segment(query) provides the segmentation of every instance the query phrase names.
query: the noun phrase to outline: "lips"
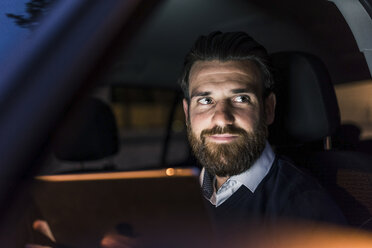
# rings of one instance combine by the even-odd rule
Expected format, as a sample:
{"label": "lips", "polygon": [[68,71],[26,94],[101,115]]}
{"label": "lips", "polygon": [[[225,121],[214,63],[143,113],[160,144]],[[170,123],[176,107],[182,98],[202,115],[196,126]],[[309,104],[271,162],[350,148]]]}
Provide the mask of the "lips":
{"label": "lips", "polygon": [[206,137],[208,141],[211,141],[217,143],[227,143],[231,142],[235,140],[240,136],[236,134],[230,134],[226,133],[228,134],[218,134],[210,135]]}

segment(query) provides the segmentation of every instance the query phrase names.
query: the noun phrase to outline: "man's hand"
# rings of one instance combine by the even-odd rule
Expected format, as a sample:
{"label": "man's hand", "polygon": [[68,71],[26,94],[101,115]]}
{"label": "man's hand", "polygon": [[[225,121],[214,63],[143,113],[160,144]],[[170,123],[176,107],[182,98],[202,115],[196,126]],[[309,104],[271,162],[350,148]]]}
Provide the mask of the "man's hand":
{"label": "man's hand", "polygon": [[[127,236],[117,233],[117,231],[112,231],[105,234],[100,243],[101,248],[135,248],[139,247],[138,244],[138,240],[135,238]],[[33,230],[34,230],[40,233],[50,240],[50,242],[57,242],[47,222],[43,220],[37,220],[35,221],[34,221],[32,226]],[[35,244],[28,244],[24,247],[27,248],[51,248],[51,246],[47,246]]]}
{"label": "man's hand", "polygon": [[35,220],[33,223],[33,229],[41,233],[50,239],[51,241],[56,242],[55,237],[54,237],[52,232],[47,222],[43,220]]}
{"label": "man's hand", "polygon": [[134,238],[115,233],[107,233],[103,238],[101,241],[100,246],[103,248],[134,248],[138,247],[138,240],[137,240]]}
{"label": "man's hand", "polygon": [[[47,222],[43,220],[36,220],[33,222],[32,229],[40,233],[50,240],[52,242],[56,242],[55,238],[52,233],[50,228]],[[34,244],[26,244],[25,248],[49,248],[52,246],[46,246]]]}

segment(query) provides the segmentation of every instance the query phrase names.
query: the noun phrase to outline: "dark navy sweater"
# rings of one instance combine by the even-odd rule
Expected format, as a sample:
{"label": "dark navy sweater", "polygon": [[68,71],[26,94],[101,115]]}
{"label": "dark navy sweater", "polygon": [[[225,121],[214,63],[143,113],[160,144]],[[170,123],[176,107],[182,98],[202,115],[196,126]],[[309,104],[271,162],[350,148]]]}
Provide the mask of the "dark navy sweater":
{"label": "dark navy sweater", "polygon": [[252,221],[257,220],[272,223],[278,220],[287,219],[294,219],[311,220],[341,224],[346,224],[345,218],[339,209],[319,184],[313,179],[298,169],[287,160],[277,156],[269,172],[261,182],[253,193],[243,185],[231,196],[224,202],[220,206],[216,207],[206,200],[208,208],[216,222],[232,223]]}

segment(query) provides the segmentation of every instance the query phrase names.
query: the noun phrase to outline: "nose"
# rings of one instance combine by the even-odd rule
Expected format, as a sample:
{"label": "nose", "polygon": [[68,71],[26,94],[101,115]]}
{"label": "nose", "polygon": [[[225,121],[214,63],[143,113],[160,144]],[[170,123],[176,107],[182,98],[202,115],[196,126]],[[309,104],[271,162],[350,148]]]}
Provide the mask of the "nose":
{"label": "nose", "polygon": [[233,113],[233,110],[229,103],[230,102],[223,101],[216,104],[214,113],[212,119],[213,122],[215,126],[217,126],[224,127],[224,126],[233,124],[235,120]]}

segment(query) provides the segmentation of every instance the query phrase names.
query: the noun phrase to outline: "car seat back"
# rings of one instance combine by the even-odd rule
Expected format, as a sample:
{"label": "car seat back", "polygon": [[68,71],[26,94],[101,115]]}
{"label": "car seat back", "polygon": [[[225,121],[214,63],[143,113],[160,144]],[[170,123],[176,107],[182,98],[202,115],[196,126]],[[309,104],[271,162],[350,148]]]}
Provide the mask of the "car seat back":
{"label": "car seat back", "polygon": [[[269,139],[279,154],[283,154],[291,158],[302,168],[309,171],[329,192],[344,213],[350,224],[358,227],[369,228],[372,210],[372,202],[369,198],[372,194],[372,185],[368,179],[372,174],[372,157],[353,151],[341,151],[336,147],[332,147],[332,138],[340,126],[340,113],[335,92],[326,68],[320,59],[312,55],[301,52],[281,52],[272,55],[272,63],[274,70],[274,75],[277,85],[276,91],[277,101],[276,118],[270,129],[270,135]],[[361,180],[364,186],[360,186]]]}
{"label": "car seat back", "polygon": [[56,157],[60,160],[74,162],[85,162],[103,159],[111,156],[117,153],[119,149],[118,131],[114,115],[110,107],[100,99],[90,97],[86,99],[68,115],[65,121],[62,125],[53,146],[53,150]]}

